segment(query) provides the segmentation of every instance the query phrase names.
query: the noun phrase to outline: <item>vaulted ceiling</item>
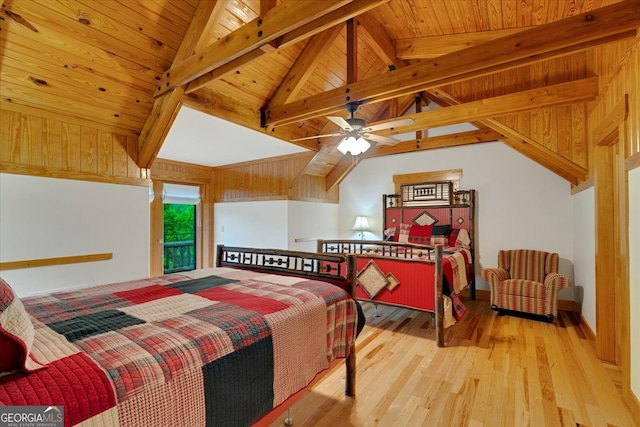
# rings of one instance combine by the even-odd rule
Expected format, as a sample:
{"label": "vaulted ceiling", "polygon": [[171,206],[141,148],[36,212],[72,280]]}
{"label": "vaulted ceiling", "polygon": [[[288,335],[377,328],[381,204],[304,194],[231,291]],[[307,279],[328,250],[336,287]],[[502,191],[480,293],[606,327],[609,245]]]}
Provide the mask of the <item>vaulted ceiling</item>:
{"label": "vaulted ceiling", "polygon": [[[415,131],[415,139],[393,145],[376,145],[360,158],[489,141],[501,140],[576,185],[588,175],[585,129],[586,103],[596,98],[600,82],[587,68],[586,52],[595,46],[634,37],[640,24],[639,0],[481,0],[75,0],[4,0],[0,13],[0,106],[138,137],[138,166],[150,168],[182,104],[287,141],[334,132],[338,129],[325,115],[347,116],[347,103],[358,104],[356,115],[371,123],[383,123],[409,111],[416,124],[375,132],[386,137]],[[354,159],[335,150],[339,137],[305,139],[293,142],[317,152],[302,173],[326,177],[327,189],[338,183],[355,165]],[[431,138],[427,129],[464,122],[474,123],[480,130]],[[445,108],[424,108],[432,102]]]}

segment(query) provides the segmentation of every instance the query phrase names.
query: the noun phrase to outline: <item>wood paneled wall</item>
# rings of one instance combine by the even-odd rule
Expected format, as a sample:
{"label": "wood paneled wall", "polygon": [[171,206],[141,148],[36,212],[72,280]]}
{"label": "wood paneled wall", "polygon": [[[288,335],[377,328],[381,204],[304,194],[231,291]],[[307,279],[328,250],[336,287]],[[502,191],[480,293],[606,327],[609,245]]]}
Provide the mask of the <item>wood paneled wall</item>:
{"label": "wood paneled wall", "polygon": [[113,183],[149,186],[150,182],[147,178],[148,170],[139,168],[134,161],[137,157],[137,137],[118,134],[49,117],[43,117],[27,113],[3,109],[0,112],[0,172]]}
{"label": "wood paneled wall", "polygon": [[313,156],[313,152],[293,155],[284,156],[258,161],[244,163],[214,169],[214,201],[220,202],[267,200],[292,200],[339,203],[339,191],[337,186],[325,192],[325,178],[306,175],[297,180],[290,189],[291,184]]}
{"label": "wood paneled wall", "polygon": [[587,55],[587,68],[600,76],[600,93],[597,100],[589,104],[588,123],[589,144],[591,161],[589,171],[595,178],[596,268],[596,351],[601,359],[613,361],[622,369],[622,396],[632,405],[639,403],[630,388],[631,358],[629,327],[631,304],[629,297],[630,292],[629,263],[636,261],[629,260],[629,221],[638,219],[629,217],[627,171],[640,165],[640,83],[640,34],[634,40],[612,44],[594,50]]}
{"label": "wood paneled wall", "polygon": [[624,142],[624,159],[637,158],[640,154],[640,34],[634,40],[630,41],[619,42],[595,49],[589,53],[587,63],[588,69],[600,75],[601,92],[598,100],[590,105],[589,118],[589,130],[592,134],[595,129],[620,102],[627,93],[628,95],[628,115],[626,133],[620,140]]}
{"label": "wood paneled wall", "polygon": [[[572,105],[552,107],[495,118],[495,119],[578,165],[587,168],[588,160],[586,127],[587,113],[585,104],[576,104]],[[542,61],[529,66],[512,69],[446,86],[442,88],[458,100],[467,102],[489,97],[499,96],[518,91],[522,91],[544,86],[557,84],[587,77],[585,52],[573,55]]]}

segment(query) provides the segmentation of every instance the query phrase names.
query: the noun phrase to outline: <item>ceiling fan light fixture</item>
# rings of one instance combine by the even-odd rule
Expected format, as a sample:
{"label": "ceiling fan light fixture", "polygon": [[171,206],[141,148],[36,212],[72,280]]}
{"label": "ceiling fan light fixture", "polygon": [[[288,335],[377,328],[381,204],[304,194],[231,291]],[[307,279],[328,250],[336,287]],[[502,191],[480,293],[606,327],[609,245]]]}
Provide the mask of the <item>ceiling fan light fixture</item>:
{"label": "ceiling fan light fixture", "polygon": [[352,155],[357,155],[362,153],[366,151],[370,146],[369,142],[365,139],[361,137],[357,138],[353,136],[349,136],[341,141],[337,148],[342,154],[346,154],[348,152]]}
{"label": "ceiling fan light fixture", "polygon": [[370,148],[370,144],[367,140],[362,137],[359,137],[356,141],[357,146],[358,144],[359,152],[362,153],[366,151]]}

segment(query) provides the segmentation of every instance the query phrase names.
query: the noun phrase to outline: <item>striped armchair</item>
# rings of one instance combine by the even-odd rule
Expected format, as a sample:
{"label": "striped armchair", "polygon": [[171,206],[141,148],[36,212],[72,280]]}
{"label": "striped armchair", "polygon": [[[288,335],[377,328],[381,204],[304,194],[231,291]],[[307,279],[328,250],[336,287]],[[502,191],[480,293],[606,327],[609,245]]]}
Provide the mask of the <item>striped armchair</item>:
{"label": "striped armchair", "polygon": [[557,296],[559,291],[572,285],[570,281],[566,276],[558,274],[559,254],[534,250],[519,249],[498,251],[498,268],[487,268],[482,270],[481,274],[483,278],[489,282],[491,289],[491,307],[495,310],[510,310],[545,316],[550,323],[557,314]]}

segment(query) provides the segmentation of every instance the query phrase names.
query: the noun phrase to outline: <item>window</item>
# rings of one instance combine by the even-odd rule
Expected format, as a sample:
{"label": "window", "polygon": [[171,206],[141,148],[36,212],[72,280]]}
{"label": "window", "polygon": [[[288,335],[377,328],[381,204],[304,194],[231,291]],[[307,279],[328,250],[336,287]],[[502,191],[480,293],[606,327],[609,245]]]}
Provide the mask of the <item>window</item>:
{"label": "window", "polygon": [[173,184],[163,184],[164,232],[163,269],[164,274],[182,271],[194,270],[196,266],[196,236],[197,214],[196,206],[200,201],[199,187]]}

